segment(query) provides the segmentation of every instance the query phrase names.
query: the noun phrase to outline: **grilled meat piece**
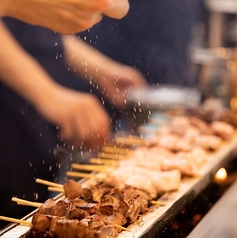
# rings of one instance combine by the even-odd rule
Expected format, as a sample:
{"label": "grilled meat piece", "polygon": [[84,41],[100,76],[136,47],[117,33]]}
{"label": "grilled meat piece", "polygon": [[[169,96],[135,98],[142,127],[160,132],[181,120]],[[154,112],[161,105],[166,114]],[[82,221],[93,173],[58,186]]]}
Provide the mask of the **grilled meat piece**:
{"label": "grilled meat piece", "polygon": [[118,229],[110,225],[106,225],[103,221],[103,215],[99,214],[96,214],[87,218],[85,218],[80,221],[76,219],[67,219],[64,217],[59,217],[48,215],[39,214],[35,214],[33,217],[32,224],[33,226],[26,238],[37,238],[37,237],[41,238],[45,237],[46,238],[101,238],[116,237],[118,234]]}
{"label": "grilled meat piece", "polygon": [[231,125],[225,122],[221,121],[216,121],[211,123],[211,127],[215,134],[219,136],[225,140],[226,140],[230,139],[234,132],[234,127]]}
{"label": "grilled meat piece", "polygon": [[70,205],[71,204],[66,201],[65,202],[62,200],[58,201],[54,201],[54,200],[50,198],[51,199],[46,200],[39,208],[37,212],[39,214],[43,214],[57,216],[65,216]]}
{"label": "grilled meat piece", "polygon": [[118,213],[114,212],[116,213],[113,213],[113,214],[109,216],[104,216],[104,214],[102,218],[104,223],[110,225],[108,224],[112,225],[114,224],[123,226],[124,225],[128,222],[127,221],[126,219],[122,214]]}
{"label": "grilled meat piece", "polygon": [[123,199],[120,194],[119,194],[115,191],[110,192],[112,193],[106,194],[101,198],[100,207],[100,213],[104,214],[105,215],[111,215],[116,212],[121,214],[124,215],[126,215],[125,214],[129,208],[125,201]]}
{"label": "grilled meat piece", "polygon": [[126,202],[132,199],[139,199],[139,201],[141,204],[141,208],[140,213],[142,214],[147,210],[149,202],[152,200],[150,196],[141,190],[133,188],[134,187],[129,186],[125,186],[124,190],[123,188],[122,190],[124,198],[125,203]]}
{"label": "grilled meat piece", "polygon": [[72,207],[72,208],[68,210],[68,212],[66,216],[69,219],[75,219],[80,220],[85,218],[91,215],[87,212],[87,211],[76,207]]}
{"label": "grilled meat piece", "polygon": [[[108,225],[104,225],[104,223],[100,221],[97,221],[99,225],[96,225],[96,221],[90,222],[81,221],[75,220],[70,220],[62,219],[57,221],[56,226],[55,233],[55,237],[60,238],[105,238],[112,237],[110,238],[117,236],[117,229],[112,226]],[[95,229],[92,228],[94,227]]]}
{"label": "grilled meat piece", "polygon": [[55,229],[56,223],[61,217],[49,215],[41,214],[35,214],[32,219],[32,230],[36,232],[45,232],[47,231],[49,235],[53,235]]}
{"label": "grilled meat piece", "polygon": [[[79,229],[78,224],[81,223],[77,220],[61,219],[59,219],[56,224],[55,231],[54,230],[55,237],[60,238],[77,238],[78,236],[77,237],[78,227]],[[80,229],[80,233],[84,232],[84,230],[82,229]]]}
{"label": "grilled meat piece", "polygon": [[91,215],[92,215],[96,213],[100,210],[100,204],[98,203],[89,203],[85,202],[78,207],[79,208],[87,212]]}
{"label": "grilled meat piece", "polygon": [[67,180],[64,184],[64,190],[65,196],[71,199],[73,199],[82,195],[83,193],[83,189],[81,185],[77,182],[73,180]]}
{"label": "grilled meat piece", "polygon": [[93,202],[100,202],[102,197],[106,194],[110,192],[112,187],[107,184],[101,183],[96,186],[92,186],[89,188],[91,191],[93,198],[92,197]]}

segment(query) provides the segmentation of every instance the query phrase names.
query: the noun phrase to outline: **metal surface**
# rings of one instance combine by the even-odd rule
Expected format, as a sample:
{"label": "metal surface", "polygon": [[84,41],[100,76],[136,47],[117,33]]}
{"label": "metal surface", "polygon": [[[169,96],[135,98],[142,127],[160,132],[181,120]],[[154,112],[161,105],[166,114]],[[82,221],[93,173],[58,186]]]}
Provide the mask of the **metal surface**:
{"label": "metal surface", "polygon": [[[159,232],[167,221],[173,217],[182,210],[182,208],[202,191],[212,180],[214,175],[220,167],[227,165],[232,159],[236,157],[237,153],[237,135],[236,133],[232,140],[223,144],[218,151],[210,155],[206,163],[201,167],[200,172],[200,176],[195,178],[191,177],[186,177],[183,179],[179,190],[174,192],[164,194],[159,200],[161,201],[165,201],[166,205],[161,207],[153,206],[148,213],[142,216],[133,224],[129,226],[131,232],[124,231],[119,234],[118,238],[146,238],[155,237]],[[15,238],[20,237],[26,233],[29,228],[19,225],[7,231],[2,234],[1,238]],[[90,180],[84,180],[84,184],[90,182]]]}
{"label": "metal surface", "polygon": [[192,88],[174,85],[165,85],[159,86],[155,85],[151,85],[145,89],[133,89],[128,91],[126,99],[128,103],[128,106],[137,108],[138,109],[146,109],[151,110],[168,109],[174,106],[176,107],[179,106],[185,108],[196,106],[200,104],[201,98],[200,92],[196,88]]}
{"label": "metal surface", "polygon": [[233,14],[237,13],[237,1],[235,0],[206,0],[206,5],[211,11],[223,13],[228,13]]}
{"label": "metal surface", "polygon": [[139,238],[137,237],[148,238],[155,237],[163,227],[165,222],[173,217],[181,211],[183,207],[200,193],[212,180],[214,175],[220,167],[227,165],[232,159],[236,157],[237,153],[237,136],[229,143],[223,145],[219,151],[210,156],[206,164],[204,164],[200,170],[200,177],[194,178],[184,178],[180,187],[179,191],[165,194],[161,199],[167,200],[167,205],[163,207],[160,207],[145,216],[141,217],[141,221],[138,221],[138,223],[131,226],[131,233],[123,232],[117,237],[122,238],[132,238],[130,237]]}
{"label": "metal surface", "polygon": [[199,76],[198,80],[203,93],[204,98],[219,98],[222,102],[225,107],[229,107],[233,108],[231,100],[236,97],[236,86],[237,64],[237,48],[227,48],[220,47],[216,48],[202,49],[197,49],[192,52],[191,57],[192,62],[199,68]]}
{"label": "metal surface", "polygon": [[237,48],[230,48],[219,47],[215,48],[202,48],[194,50],[191,55],[191,59],[193,63],[208,66],[223,67],[227,69],[229,67],[227,63],[233,62],[233,63],[237,61]]}
{"label": "metal surface", "polygon": [[236,216],[237,218],[237,200],[236,202],[237,194],[237,182],[236,180],[220,199],[207,214],[195,228],[189,235],[188,238],[198,238],[202,237],[215,238],[235,238],[237,235]]}

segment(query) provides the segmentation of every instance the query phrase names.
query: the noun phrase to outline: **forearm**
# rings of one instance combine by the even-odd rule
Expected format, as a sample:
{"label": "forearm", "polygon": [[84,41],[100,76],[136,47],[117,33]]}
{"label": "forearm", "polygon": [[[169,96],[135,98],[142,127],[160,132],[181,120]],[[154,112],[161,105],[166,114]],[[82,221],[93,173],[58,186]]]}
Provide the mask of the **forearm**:
{"label": "forearm", "polygon": [[0,17],[8,16],[9,17],[17,17],[18,15],[22,15],[23,12],[21,11],[22,9],[20,8],[24,8],[26,6],[27,2],[26,1],[28,0],[20,0],[22,1],[16,0],[0,0]]}
{"label": "forearm", "polygon": [[39,103],[39,98],[44,95],[50,94],[50,91],[55,88],[56,84],[33,58],[23,50],[19,44],[15,40],[7,29],[1,21],[0,23],[0,32],[1,38],[0,45],[1,43],[0,52],[0,78],[3,83],[7,85],[28,101],[35,105]]}
{"label": "forearm", "polygon": [[78,73],[83,76],[87,79],[91,79],[94,81],[101,80],[106,77],[109,77],[112,73],[116,71],[115,69],[120,65],[119,63],[114,61],[108,57],[104,55],[83,41],[73,36],[64,36],[63,39],[66,57],[66,59],[72,68],[77,70],[77,74]]}
{"label": "forearm", "polygon": [[0,17],[7,16],[7,14],[8,4],[7,6],[8,1],[6,0],[0,0]]}

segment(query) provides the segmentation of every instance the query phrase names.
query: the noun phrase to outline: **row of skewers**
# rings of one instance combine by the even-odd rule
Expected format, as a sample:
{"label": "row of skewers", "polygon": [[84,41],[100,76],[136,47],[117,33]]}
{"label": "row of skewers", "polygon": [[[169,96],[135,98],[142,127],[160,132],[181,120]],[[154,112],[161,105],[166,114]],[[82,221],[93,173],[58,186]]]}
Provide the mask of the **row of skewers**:
{"label": "row of skewers", "polygon": [[[138,146],[134,149],[122,148],[105,147],[99,158],[90,160],[91,164],[72,164],[72,169],[95,171],[98,173],[92,175],[88,175],[88,178],[93,178],[97,181],[102,181],[114,187],[122,188],[125,184],[143,190],[153,198],[156,198],[163,193],[171,191],[178,190],[181,183],[182,176],[199,176],[199,170],[206,161],[212,152],[218,150],[222,144],[231,139],[234,134],[234,127],[227,123],[222,121],[216,121],[209,124],[195,117],[184,117],[179,116],[173,118],[169,124],[160,128],[157,133],[145,139],[131,137],[126,139],[118,138],[117,143],[129,144],[135,140]],[[76,177],[81,177],[85,175],[82,172],[68,171],[66,175]],[[117,152],[113,154],[107,152]]]}
{"label": "row of skewers", "polygon": [[[205,163],[212,152],[218,150],[222,144],[231,139],[234,134],[234,127],[229,124],[222,121],[216,121],[211,123],[207,123],[195,117],[176,116],[167,124],[162,126],[156,133],[151,136],[146,138],[136,137],[116,138],[116,145],[104,147],[98,157],[90,160],[91,164],[72,164],[72,169],[89,171],[93,171],[97,173],[85,173],[74,171],[68,171],[66,176],[77,178],[77,177],[90,179],[89,186],[84,187],[69,179],[64,185],[50,186],[49,190],[61,192],[65,193],[65,199],[58,201],[51,199],[42,204],[36,204],[39,208],[33,217],[31,225],[32,227],[27,237],[42,237],[42,234],[47,235],[43,237],[73,238],[76,237],[115,237],[128,226],[134,222],[143,214],[147,212],[152,204],[163,205],[155,200],[161,195],[167,192],[178,190],[182,180],[182,176],[198,176],[199,169]],[[57,214],[54,212],[59,209],[63,213]],[[19,205],[24,202],[18,200]]]}

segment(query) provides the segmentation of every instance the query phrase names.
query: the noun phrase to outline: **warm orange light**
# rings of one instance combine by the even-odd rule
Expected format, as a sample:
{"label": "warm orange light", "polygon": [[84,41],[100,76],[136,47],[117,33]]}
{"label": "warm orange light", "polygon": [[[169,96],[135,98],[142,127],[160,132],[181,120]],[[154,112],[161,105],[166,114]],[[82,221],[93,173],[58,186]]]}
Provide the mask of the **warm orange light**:
{"label": "warm orange light", "polygon": [[226,65],[228,69],[228,70],[233,71],[235,70],[237,65],[236,62],[237,61],[232,60],[228,60]]}
{"label": "warm orange light", "polygon": [[222,182],[226,180],[228,175],[227,174],[226,170],[224,169],[226,168],[220,168],[216,173],[214,177],[214,180],[217,182]]}

